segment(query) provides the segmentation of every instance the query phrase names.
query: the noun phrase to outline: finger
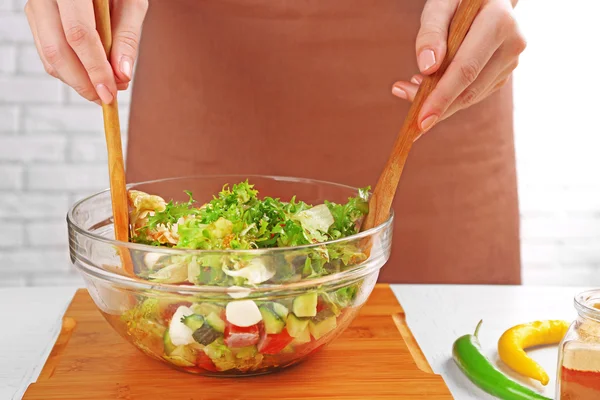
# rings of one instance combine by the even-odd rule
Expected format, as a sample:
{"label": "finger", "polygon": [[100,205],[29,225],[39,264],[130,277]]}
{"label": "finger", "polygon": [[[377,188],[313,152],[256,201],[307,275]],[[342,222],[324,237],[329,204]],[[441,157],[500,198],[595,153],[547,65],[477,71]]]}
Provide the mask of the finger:
{"label": "finger", "polygon": [[410,82],[400,81],[393,84],[392,90],[392,94],[399,98],[407,100],[411,102],[413,101],[419,88],[419,85]]}
{"label": "finger", "polygon": [[91,82],[103,103],[110,104],[113,100],[117,90],[114,75],[108,60],[98,33],[95,27],[95,20],[92,0],[58,0],[58,6],[65,36],[68,43],[75,52],[86,70]]}
{"label": "finger", "polygon": [[46,72],[50,75],[56,78],[59,78],[55,70],[47,61],[43,56],[41,51],[41,47],[38,34],[37,29],[35,22],[35,17],[33,13],[32,7],[29,1],[25,6],[24,11],[33,36],[35,46],[39,57],[43,65]]}
{"label": "finger", "polygon": [[[475,81],[484,67],[502,43],[506,35],[507,25],[514,21],[509,11],[498,11],[500,7],[489,7],[483,9],[477,17],[453,60],[435,88],[425,101],[419,115],[419,123],[422,130],[426,131],[434,125],[461,93]],[[491,25],[490,20],[497,22]]]}
{"label": "finger", "polygon": [[515,43],[511,42],[509,43],[505,42],[492,57],[475,82],[460,95],[455,102],[463,108],[467,107],[480,101],[487,97],[491,88],[500,80],[504,79],[514,71],[518,65],[518,56],[524,50],[524,46],[519,42]]}
{"label": "finger", "polygon": [[113,3],[113,8],[111,16],[113,20],[113,45],[110,58],[115,74],[120,82],[128,82],[132,79],[133,68],[137,55],[142,26],[148,6],[148,0],[115,0]]}
{"label": "finger", "polygon": [[129,86],[129,82],[118,82],[117,85],[117,89],[120,91],[127,90]]}
{"label": "finger", "polygon": [[459,97],[450,107],[444,115],[442,119],[445,119],[459,111],[479,102],[490,96],[493,93],[501,88],[509,79],[516,65],[512,63],[508,66],[492,79],[488,82],[484,82],[478,83],[478,86],[482,87],[483,89],[476,88],[472,91],[480,94],[472,100],[462,99]]}
{"label": "finger", "polygon": [[98,96],[92,85],[87,73],[77,56],[67,43],[63,30],[59,14],[59,10],[56,4],[53,0],[37,0],[31,3],[32,14],[36,17],[35,22],[37,32],[40,44],[39,48],[42,56],[52,68],[63,82],[75,89],[81,96],[91,101],[97,100]]}
{"label": "finger", "polygon": [[412,77],[411,76],[410,82],[415,83],[413,84],[419,85],[422,83],[423,79],[423,75],[417,74]]}
{"label": "finger", "polygon": [[419,69],[423,74],[430,74],[436,71],[439,67],[446,53],[447,47],[447,39],[450,22],[459,2],[458,0],[428,0],[425,4],[421,18],[421,23],[416,42],[416,52]]}

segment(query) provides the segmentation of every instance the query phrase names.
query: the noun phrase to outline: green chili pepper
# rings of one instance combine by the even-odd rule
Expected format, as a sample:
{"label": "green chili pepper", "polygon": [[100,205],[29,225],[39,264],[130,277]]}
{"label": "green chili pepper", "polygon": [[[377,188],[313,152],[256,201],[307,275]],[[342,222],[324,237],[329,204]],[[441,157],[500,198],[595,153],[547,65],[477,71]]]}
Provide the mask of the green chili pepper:
{"label": "green chili pepper", "polygon": [[483,355],[478,338],[478,334],[482,321],[480,321],[477,326],[474,335],[465,335],[459,338],[454,342],[453,349],[453,357],[458,366],[472,382],[488,393],[501,399],[506,400],[552,400],[510,379],[500,371]]}

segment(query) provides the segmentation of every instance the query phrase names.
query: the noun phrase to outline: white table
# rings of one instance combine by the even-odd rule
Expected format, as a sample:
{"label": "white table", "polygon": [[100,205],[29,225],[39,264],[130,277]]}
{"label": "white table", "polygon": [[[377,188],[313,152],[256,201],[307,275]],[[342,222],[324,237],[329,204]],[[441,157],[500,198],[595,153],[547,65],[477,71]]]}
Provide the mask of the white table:
{"label": "white table", "polygon": [[544,368],[552,380],[546,387],[530,379],[524,379],[504,366],[498,358],[496,350],[498,339],[505,330],[515,325],[536,320],[551,319],[573,320],[577,316],[573,304],[573,296],[587,288],[560,287],[504,286],[462,286],[458,285],[442,286],[394,285],[393,289],[406,313],[407,323],[434,372],[442,375],[451,392],[457,400],[472,399],[485,400],[494,398],[473,385],[461,372],[451,358],[452,345],[455,339],[465,334],[472,333],[480,319],[484,321],[479,333],[479,339],[486,355],[504,372],[516,380],[529,384],[550,398],[554,398],[558,349],[556,345],[537,349],[527,353]]}
{"label": "white table", "polygon": [[[572,319],[576,316],[572,303],[573,296],[585,288],[516,287],[411,285],[393,285],[393,289],[405,309],[408,324],[434,371],[442,375],[456,399],[492,399],[467,380],[460,372],[451,359],[452,342],[461,335],[472,332],[480,319],[485,319],[479,336],[487,356],[496,361],[495,347],[498,339],[504,330],[513,325],[539,319]],[[20,288],[0,290],[0,364],[0,399],[20,399],[28,384],[35,381],[52,347],[60,329],[61,318],[77,287],[57,288]],[[547,371],[550,376],[555,378],[557,347],[534,350],[530,353]],[[554,378],[547,387],[536,386],[551,398],[554,394]]]}

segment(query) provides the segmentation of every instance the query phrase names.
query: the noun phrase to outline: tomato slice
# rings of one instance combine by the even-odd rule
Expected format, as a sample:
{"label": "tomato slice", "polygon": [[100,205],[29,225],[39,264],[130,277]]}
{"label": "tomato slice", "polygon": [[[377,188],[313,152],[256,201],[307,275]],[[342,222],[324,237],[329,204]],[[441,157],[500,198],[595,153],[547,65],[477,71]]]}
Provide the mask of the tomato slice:
{"label": "tomato slice", "polygon": [[259,328],[258,324],[253,325],[249,327],[240,327],[227,322],[226,323],[224,334],[224,342],[228,347],[233,348],[239,348],[243,347],[250,346],[257,344],[260,338],[259,332]]}
{"label": "tomato slice", "polygon": [[288,344],[292,342],[294,338],[290,336],[285,328],[281,333],[277,334],[267,334],[263,332],[261,335],[261,338],[258,344],[257,348],[260,353],[267,354],[276,354],[283,350]]}
{"label": "tomato slice", "polygon": [[201,369],[213,372],[217,372],[218,370],[213,362],[208,355],[207,355],[202,351],[200,351],[196,359],[196,363],[197,367],[201,368]]}
{"label": "tomato slice", "polygon": [[317,313],[323,310],[327,305],[325,301],[323,300],[321,296],[319,296],[317,302],[317,308],[316,306]]}

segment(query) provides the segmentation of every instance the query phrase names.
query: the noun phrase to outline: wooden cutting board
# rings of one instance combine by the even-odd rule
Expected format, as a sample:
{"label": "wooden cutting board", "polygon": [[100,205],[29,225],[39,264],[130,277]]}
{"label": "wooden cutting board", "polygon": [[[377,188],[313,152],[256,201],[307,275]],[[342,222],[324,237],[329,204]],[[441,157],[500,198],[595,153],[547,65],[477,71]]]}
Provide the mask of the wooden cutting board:
{"label": "wooden cutting board", "polygon": [[388,285],[377,285],[369,299],[357,317],[344,333],[321,351],[300,364],[277,373],[255,377],[237,378],[207,378],[177,371],[158,361],[150,359],[120,337],[106,322],[85,290],[79,290],[74,297],[63,319],[63,328],[37,382],[30,385],[23,398],[27,400],[41,399],[50,400],[88,399],[93,400],[122,399],[285,399],[291,400],[332,398],[339,399],[412,399],[446,400],[452,397],[442,378],[433,374],[405,322],[403,311]]}

